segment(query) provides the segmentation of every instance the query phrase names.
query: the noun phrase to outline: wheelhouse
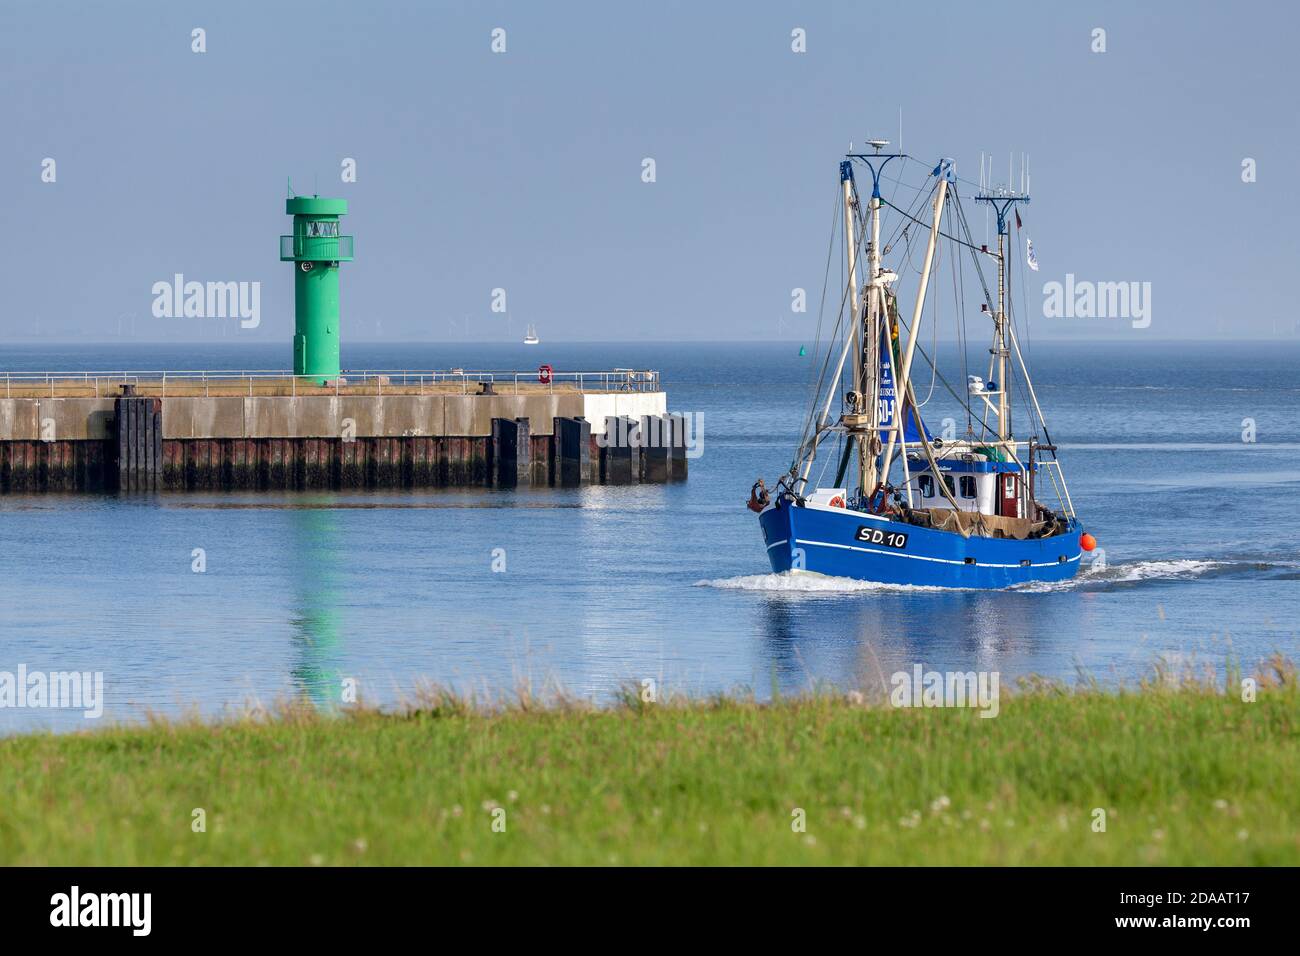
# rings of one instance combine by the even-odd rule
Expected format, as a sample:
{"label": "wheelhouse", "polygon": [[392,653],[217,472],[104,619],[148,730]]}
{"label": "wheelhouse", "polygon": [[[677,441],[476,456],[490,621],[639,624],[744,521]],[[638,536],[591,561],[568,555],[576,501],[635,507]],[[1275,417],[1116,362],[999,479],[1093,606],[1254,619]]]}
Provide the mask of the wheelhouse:
{"label": "wheelhouse", "polygon": [[1026,479],[1024,467],[1020,463],[993,460],[988,452],[965,452],[952,457],[936,457],[937,474],[925,457],[908,455],[910,479],[904,485],[911,490],[910,498],[917,509],[953,509],[985,515],[1018,518],[1028,517],[1029,483]]}

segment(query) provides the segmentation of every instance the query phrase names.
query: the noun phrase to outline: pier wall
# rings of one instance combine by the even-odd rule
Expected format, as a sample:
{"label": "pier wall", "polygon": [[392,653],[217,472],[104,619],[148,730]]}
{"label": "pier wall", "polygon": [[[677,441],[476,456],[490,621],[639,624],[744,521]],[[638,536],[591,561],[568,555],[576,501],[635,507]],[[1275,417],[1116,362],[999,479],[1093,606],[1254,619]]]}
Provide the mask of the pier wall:
{"label": "pier wall", "polygon": [[[72,398],[0,398],[0,493],[55,491],[237,490],[450,487],[574,486],[591,483],[663,482],[687,477],[681,420],[667,415],[665,393],[607,394],[569,393],[514,395],[261,396]],[[666,436],[654,447],[626,447],[606,438],[607,422],[631,418],[621,431]]]}

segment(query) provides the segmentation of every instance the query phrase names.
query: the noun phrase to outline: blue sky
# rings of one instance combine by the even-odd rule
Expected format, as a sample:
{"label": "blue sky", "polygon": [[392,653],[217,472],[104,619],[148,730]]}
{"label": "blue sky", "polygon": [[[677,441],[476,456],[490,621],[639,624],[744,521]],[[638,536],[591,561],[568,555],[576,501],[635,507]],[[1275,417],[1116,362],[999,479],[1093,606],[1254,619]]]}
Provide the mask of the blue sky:
{"label": "blue sky", "polygon": [[[153,340],[287,341],[292,329],[292,273],[277,257],[287,176],[298,192],[347,197],[358,256],[343,272],[344,339],[515,341],[531,321],[548,340],[809,339],[822,283],[840,153],[871,134],[896,139],[901,107],[905,150],[927,161],[951,155],[963,177],[978,179],[980,152],[1030,154],[1034,200],[1023,216],[1043,268],[1028,285],[1030,315],[1041,313],[1042,284],[1070,273],[1083,280],[1151,282],[1152,326],[1137,330],[1121,319],[1034,319],[1036,338],[1300,338],[1290,278],[1298,258],[1296,188],[1288,165],[1297,151],[1295,5],[1250,3],[716,3],[99,3],[7,1],[0,9],[0,120],[6,133],[0,151],[6,227],[0,235],[0,340]],[[261,326],[242,330],[234,320],[154,319],[150,286],[179,272],[196,281],[261,281]],[[811,312],[790,313],[791,289],[808,288]],[[490,311],[493,288],[507,289],[507,316]],[[357,182],[339,181],[343,158],[357,160]],[[191,52],[192,28],[206,30],[207,53]],[[791,52],[792,29],[806,29],[807,53]],[[491,52],[491,30],[506,29],[506,53]],[[40,181],[44,158],[56,159],[57,182]],[[1256,160],[1257,182],[1242,183],[1242,159]],[[655,159],[657,182],[641,182],[643,158]],[[1106,53],[1091,52],[1093,29],[1106,30]]]}

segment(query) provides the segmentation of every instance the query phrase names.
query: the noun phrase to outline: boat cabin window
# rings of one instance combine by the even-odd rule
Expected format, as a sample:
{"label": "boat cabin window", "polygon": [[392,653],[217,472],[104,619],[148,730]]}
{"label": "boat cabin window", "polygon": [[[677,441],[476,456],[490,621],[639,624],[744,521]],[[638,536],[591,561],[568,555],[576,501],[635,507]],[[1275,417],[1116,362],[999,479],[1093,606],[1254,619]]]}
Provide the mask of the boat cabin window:
{"label": "boat cabin window", "polygon": [[925,498],[934,498],[934,484],[932,476],[924,474],[918,477],[918,482],[921,494]]}
{"label": "boat cabin window", "polygon": [[955,497],[956,493],[953,477],[954,476],[946,474],[942,476],[950,497]]}
{"label": "boat cabin window", "polygon": [[961,497],[967,499],[974,499],[977,497],[976,484],[976,479],[972,476],[960,476],[960,487]]}

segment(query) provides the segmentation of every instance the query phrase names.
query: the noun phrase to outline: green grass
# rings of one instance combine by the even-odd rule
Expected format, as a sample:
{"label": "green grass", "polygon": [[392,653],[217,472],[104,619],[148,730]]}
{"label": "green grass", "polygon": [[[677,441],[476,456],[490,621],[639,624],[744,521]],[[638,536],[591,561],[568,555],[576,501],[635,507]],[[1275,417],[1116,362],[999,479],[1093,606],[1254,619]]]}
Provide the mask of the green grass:
{"label": "green grass", "polygon": [[[984,720],[968,709],[902,710],[825,693],[769,705],[731,699],[595,709],[570,703],[485,710],[443,694],[399,714],[362,711],[330,718],[296,706],[269,720],[146,725],[70,735],[29,735],[0,740],[0,864],[1295,864],[1300,863],[1300,701],[1292,672],[1285,672],[1249,704],[1205,685],[1106,693],[1043,687],[1003,695],[1000,717]],[[192,832],[192,809],[205,808],[207,832]],[[1092,830],[1094,807],[1107,810],[1106,833]],[[492,832],[493,807],[504,807],[506,831]],[[806,812],[806,833],[791,829],[796,807]]]}

